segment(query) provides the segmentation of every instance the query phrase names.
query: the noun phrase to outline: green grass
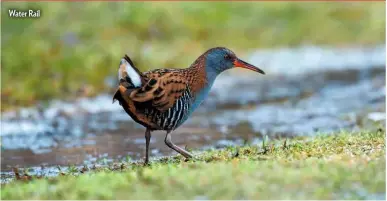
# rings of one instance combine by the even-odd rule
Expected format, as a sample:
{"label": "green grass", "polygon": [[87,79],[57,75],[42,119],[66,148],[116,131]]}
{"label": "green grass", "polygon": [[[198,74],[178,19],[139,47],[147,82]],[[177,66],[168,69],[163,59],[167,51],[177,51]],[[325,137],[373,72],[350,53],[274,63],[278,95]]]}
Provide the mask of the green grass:
{"label": "green grass", "polygon": [[[1,94],[2,110],[36,103],[40,100],[47,101],[56,98],[72,99],[79,96],[90,96],[111,90],[104,80],[109,76],[116,77],[118,61],[125,53],[129,53],[142,70],[167,67],[186,67],[204,51],[215,46],[227,46],[243,57],[257,48],[265,48],[302,45],[306,44],[329,45],[376,44],[385,43],[385,2],[379,2],[173,2],[45,2],[36,3],[28,2],[2,2],[2,18]],[[42,17],[38,19],[12,19],[7,15],[10,8],[23,9],[32,8],[41,9]]]}
{"label": "green grass", "polygon": [[341,133],[331,136],[323,135],[313,138],[296,139],[288,140],[285,146],[284,140],[269,141],[264,148],[260,146],[230,147],[223,150],[215,150],[197,154],[195,161],[185,161],[179,156],[161,159],[154,161],[147,167],[134,163],[112,165],[108,168],[100,168],[75,176],[71,172],[67,175],[49,179],[36,179],[26,182],[17,181],[2,186],[1,199],[192,199],[196,198],[217,199],[385,199],[386,185],[385,148],[385,130],[375,132]]}

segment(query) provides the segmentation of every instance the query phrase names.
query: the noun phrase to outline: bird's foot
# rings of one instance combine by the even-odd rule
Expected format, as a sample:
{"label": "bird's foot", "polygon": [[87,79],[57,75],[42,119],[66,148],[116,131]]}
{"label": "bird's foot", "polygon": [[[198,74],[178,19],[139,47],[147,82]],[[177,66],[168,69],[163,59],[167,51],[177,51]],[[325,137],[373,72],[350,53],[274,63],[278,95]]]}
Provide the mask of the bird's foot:
{"label": "bird's foot", "polygon": [[186,158],[185,157],[184,162],[195,161],[193,158]]}
{"label": "bird's foot", "polygon": [[144,160],[143,166],[149,166],[150,165],[149,158],[145,157]]}
{"label": "bird's foot", "polygon": [[196,162],[197,161],[197,157],[196,159],[191,153],[189,156],[184,156],[185,158],[184,157],[184,162]]}

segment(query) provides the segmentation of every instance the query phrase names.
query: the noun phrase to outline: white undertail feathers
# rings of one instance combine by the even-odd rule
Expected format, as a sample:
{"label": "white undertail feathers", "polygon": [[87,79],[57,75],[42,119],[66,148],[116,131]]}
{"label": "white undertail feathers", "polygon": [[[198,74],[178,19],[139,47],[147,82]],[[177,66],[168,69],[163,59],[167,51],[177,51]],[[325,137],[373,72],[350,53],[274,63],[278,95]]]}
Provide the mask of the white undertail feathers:
{"label": "white undertail feathers", "polygon": [[140,87],[142,83],[141,82],[141,78],[140,76],[135,69],[131,66],[129,62],[128,63],[125,59],[121,59],[121,60],[118,72],[118,79],[124,79],[125,81],[126,76],[130,78],[130,80],[135,87]]}

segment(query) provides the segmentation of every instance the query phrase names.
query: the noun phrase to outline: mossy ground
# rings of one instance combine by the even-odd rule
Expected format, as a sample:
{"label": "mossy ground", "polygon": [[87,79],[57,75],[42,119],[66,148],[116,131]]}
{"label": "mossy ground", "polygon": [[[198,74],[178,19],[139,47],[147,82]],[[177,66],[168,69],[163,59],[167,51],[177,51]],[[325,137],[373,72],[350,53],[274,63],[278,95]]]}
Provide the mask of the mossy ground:
{"label": "mossy ground", "polygon": [[151,165],[146,167],[136,163],[125,163],[112,165],[107,168],[98,168],[86,171],[73,169],[71,173],[53,178],[32,179],[31,181],[16,181],[2,186],[1,199],[195,199],[343,199],[385,199],[386,185],[385,130],[381,130],[373,132],[366,131],[354,133],[343,132],[333,135],[321,135],[311,138],[303,138],[287,140],[277,140],[269,142],[264,145],[253,145],[242,147],[230,147],[223,150],[215,150],[197,153],[195,160],[186,161],[180,156],[164,158],[152,161]]}
{"label": "mossy ground", "polygon": [[[127,52],[142,71],[157,68],[174,67],[178,68],[187,67],[204,51],[214,46],[225,46],[230,48],[243,58],[249,53],[259,48],[285,47],[314,44],[339,46],[344,45],[368,45],[385,43],[385,2],[70,2],[1,2],[2,6],[1,26],[2,30],[1,79],[1,96],[2,110],[23,106],[36,104],[40,101],[49,101],[54,98],[71,99],[81,96],[91,96],[110,90],[108,76],[115,79],[120,58]],[[41,9],[41,17],[36,19],[17,19],[8,17],[8,9]]]}

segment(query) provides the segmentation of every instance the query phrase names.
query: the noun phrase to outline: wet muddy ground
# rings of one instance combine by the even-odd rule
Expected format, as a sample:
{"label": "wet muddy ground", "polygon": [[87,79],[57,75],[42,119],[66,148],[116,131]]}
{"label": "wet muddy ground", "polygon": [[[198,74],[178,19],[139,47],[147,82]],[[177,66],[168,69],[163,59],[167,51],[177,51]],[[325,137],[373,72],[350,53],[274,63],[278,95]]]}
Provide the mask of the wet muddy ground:
{"label": "wet muddy ground", "polygon": [[[248,61],[259,66],[268,73],[264,76],[244,71],[234,70],[224,73],[217,79],[209,97],[185,124],[172,133],[172,140],[178,145],[189,149],[198,150],[236,145],[261,143],[262,138],[266,135],[271,138],[313,135],[319,132],[331,132],[343,129],[350,130],[372,127],[378,122],[385,122],[385,48],[380,46],[371,48],[333,49],[310,47],[295,49],[284,49],[269,51],[259,51],[253,54]],[[94,98],[83,98],[72,102],[54,101],[47,107],[40,106],[2,113],[1,128],[1,157],[2,183],[12,176],[11,167],[30,168],[31,174],[42,174],[41,166],[45,167],[43,172],[55,175],[58,171],[56,166],[80,165],[103,164],[114,161],[142,159],[145,148],[144,128],[131,120],[117,103],[112,104],[111,94],[103,94]],[[165,132],[154,132],[151,139],[152,157],[176,154],[164,144]]]}

